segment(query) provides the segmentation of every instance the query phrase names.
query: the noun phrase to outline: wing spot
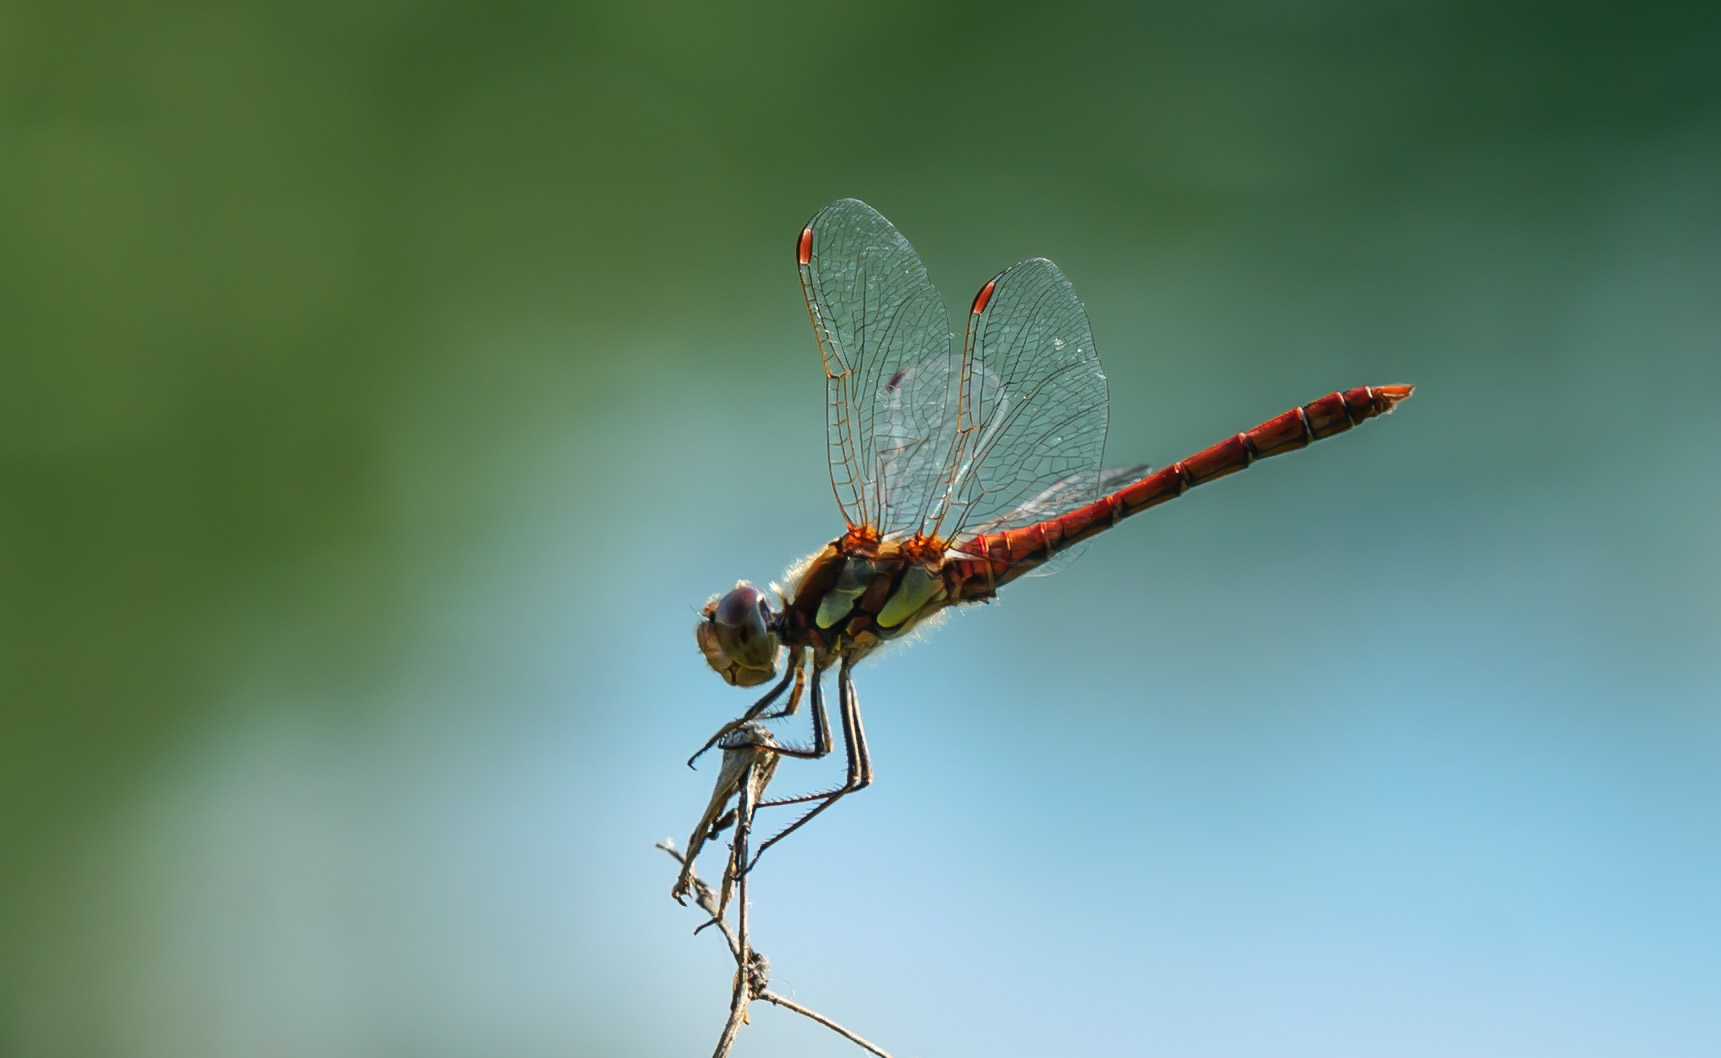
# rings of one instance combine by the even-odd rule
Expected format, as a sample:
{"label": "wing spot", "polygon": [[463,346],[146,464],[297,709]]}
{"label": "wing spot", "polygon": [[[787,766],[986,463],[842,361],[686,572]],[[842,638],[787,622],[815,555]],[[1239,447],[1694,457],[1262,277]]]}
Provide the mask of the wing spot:
{"label": "wing spot", "polygon": [[978,315],[984,311],[991,298],[998,281],[994,278],[982,287],[975,298],[971,310],[971,315]]}

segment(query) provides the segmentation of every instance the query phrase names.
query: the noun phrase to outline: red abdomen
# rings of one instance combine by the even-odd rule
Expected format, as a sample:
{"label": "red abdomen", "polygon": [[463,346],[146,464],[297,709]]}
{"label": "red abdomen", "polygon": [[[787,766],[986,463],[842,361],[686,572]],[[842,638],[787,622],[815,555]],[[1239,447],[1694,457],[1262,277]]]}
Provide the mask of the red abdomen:
{"label": "red abdomen", "polygon": [[1341,433],[1371,417],[1386,414],[1414,391],[1412,386],[1359,387],[1331,394],[1262,423],[1065,514],[1032,525],[974,537],[956,544],[954,549],[973,557],[962,577],[965,597],[980,598],[991,594],[996,587],[1033,569],[1061,550],[1104,531],[1125,518],[1183,494],[1190,488],[1249,467],[1254,461],[1305,447],[1312,442]]}

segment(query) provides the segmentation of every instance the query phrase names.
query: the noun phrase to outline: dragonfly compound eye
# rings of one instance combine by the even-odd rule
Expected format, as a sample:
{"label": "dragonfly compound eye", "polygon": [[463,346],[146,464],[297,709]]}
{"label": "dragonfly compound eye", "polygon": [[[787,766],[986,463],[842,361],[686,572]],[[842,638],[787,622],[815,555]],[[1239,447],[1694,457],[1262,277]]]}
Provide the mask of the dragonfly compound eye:
{"label": "dragonfly compound eye", "polygon": [[763,592],[743,582],[721,598],[707,604],[703,620],[695,630],[699,645],[709,664],[731,684],[750,687],[775,677],[780,643],[769,604]]}

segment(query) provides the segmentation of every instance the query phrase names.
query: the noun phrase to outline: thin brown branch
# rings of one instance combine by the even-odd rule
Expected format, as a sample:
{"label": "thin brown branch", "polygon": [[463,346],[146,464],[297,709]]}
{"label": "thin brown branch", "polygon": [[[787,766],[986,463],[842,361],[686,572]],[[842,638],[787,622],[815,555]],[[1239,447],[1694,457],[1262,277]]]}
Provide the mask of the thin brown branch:
{"label": "thin brown branch", "polygon": [[759,992],[756,998],[801,1014],[833,1031],[880,1058],[892,1058],[881,1048],[819,1013],[766,989]]}
{"label": "thin brown branch", "polygon": [[[712,1058],[728,1058],[743,1025],[748,1023],[747,1002],[760,999],[807,1017],[879,1058],[890,1058],[887,1052],[827,1017],[769,989],[770,962],[747,944],[747,842],[752,831],[752,817],[778,758],[763,741],[725,746],[725,763],[715,792],[686,855],[664,840],[656,844],[683,866],[675,885],[676,898],[692,895],[695,905],[712,917],[700,929],[716,925],[735,960],[735,989],[730,997],[730,1011]],[[712,888],[694,871],[694,855],[707,837],[731,795],[736,798],[735,841],[723,873],[723,894]],[[735,885],[735,927],[728,922],[728,888]]]}
{"label": "thin brown branch", "polygon": [[[725,820],[740,817],[739,806],[747,787],[753,787],[754,802],[769,782],[780,758],[773,750],[776,744],[769,730],[759,723],[750,723],[722,740],[722,761],[712,794],[706,809],[689,838],[683,871],[672,888],[672,896],[680,903],[690,889],[689,872],[705,842],[719,833]],[[725,869],[718,908],[726,908],[731,884],[736,875],[732,854],[730,867]],[[737,800],[737,811],[726,815],[725,810],[731,797]]]}
{"label": "thin brown branch", "polygon": [[[732,858],[724,876],[723,893],[718,902],[717,917],[723,917],[731,879],[735,881],[737,897],[736,955],[737,965],[729,1016],[712,1058],[727,1058],[743,1024],[748,1021],[747,1005],[755,994],[755,966],[763,966],[763,959],[750,950],[748,939],[747,852],[752,818],[763,784],[769,780],[770,771],[761,767],[761,758],[766,753],[762,746],[753,743],[742,750],[725,748],[725,760],[745,752],[747,762],[736,781],[737,801]],[[691,873],[692,863],[684,862],[683,873]],[[763,979],[756,983],[763,989]],[[773,769],[776,756],[772,754]]]}
{"label": "thin brown branch", "polygon": [[[740,949],[737,937],[727,921],[719,915],[716,893],[689,868],[683,873],[690,881],[690,888],[697,906],[706,911],[712,916],[711,920],[698,928],[697,932],[709,926],[715,926],[724,938],[733,956],[739,960]],[[670,841],[656,842],[654,846],[666,852],[679,863],[685,864],[689,861]]]}

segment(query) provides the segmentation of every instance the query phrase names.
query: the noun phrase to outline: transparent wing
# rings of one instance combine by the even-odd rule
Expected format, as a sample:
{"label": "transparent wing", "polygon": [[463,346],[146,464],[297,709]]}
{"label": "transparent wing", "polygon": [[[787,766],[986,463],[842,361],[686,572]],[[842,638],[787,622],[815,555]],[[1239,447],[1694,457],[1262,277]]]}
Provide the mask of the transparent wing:
{"label": "transparent wing", "polygon": [[869,526],[888,536],[921,531],[946,491],[948,456],[955,434],[953,386],[959,362],[951,340],[947,310],[911,245],[884,217],[859,200],[842,199],[821,209],[804,228],[797,247],[801,281],[827,374],[828,453],[833,489],[850,529]]}
{"label": "transparent wing", "polygon": [[1101,496],[1117,490],[1151,473],[1152,467],[1147,463],[1092,471],[1084,470],[1056,481],[1025,502],[990,521],[964,528],[964,536],[970,536],[1033,524],[1055,517],[1093,501]]}
{"label": "transparent wing", "polygon": [[1102,478],[1101,463],[1108,420],[1108,391],[1085,311],[1063,273],[1050,261],[1032,258],[1004,271],[983,287],[971,307],[960,392],[957,440],[950,455],[946,508],[937,520],[937,531],[947,539],[1028,525],[1098,498]]}
{"label": "transparent wing", "polygon": [[[1104,468],[1096,473],[1085,471],[1056,482],[1019,507],[988,523],[966,529],[965,535],[970,536],[1022,525],[1030,525],[1056,517],[1147,476],[1153,469],[1148,463],[1127,466]],[[1025,576],[1047,576],[1066,568],[1084,553],[1088,545],[1084,542],[1065,548]]]}

